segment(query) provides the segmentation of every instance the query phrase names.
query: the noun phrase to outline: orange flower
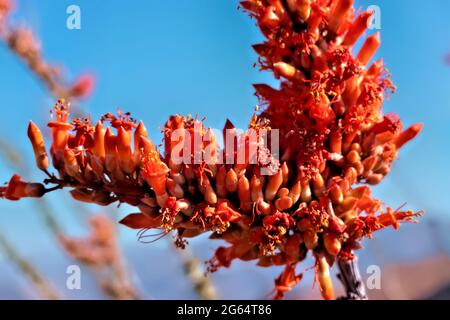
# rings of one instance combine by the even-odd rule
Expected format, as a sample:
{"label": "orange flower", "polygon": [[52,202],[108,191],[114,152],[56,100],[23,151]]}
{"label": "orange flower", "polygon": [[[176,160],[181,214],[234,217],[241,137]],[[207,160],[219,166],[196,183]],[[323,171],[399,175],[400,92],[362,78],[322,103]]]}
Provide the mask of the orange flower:
{"label": "orange flower", "polygon": [[39,183],[31,183],[23,182],[20,176],[14,175],[11,179],[6,187],[0,187],[0,197],[5,198],[9,200],[15,201],[19,200],[23,198],[39,198],[43,196],[46,191],[44,185]]}
{"label": "orange flower", "polygon": [[154,147],[149,149],[151,150],[146,150],[142,158],[141,167],[141,173],[144,178],[147,182],[152,188],[157,196],[163,196],[166,192],[166,188],[167,174],[169,170],[166,164],[161,160],[158,152]]}
{"label": "orange flower", "polygon": [[41,132],[39,128],[31,121],[30,121],[28,129],[28,136],[30,140],[33,147],[34,152],[36,161],[38,168],[44,171],[48,170],[49,163],[44,140]]}
{"label": "orange flower", "polygon": [[52,131],[52,139],[51,154],[55,165],[58,166],[62,160],[64,150],[68,142],[69,136],[69,132],[72,128],[71,124],[67,122],[69,117],[69,108],[65,105],[64,100],[60,100],[55,104],[54,109],[55,121],[48,122],[48,127],[50,127]]}

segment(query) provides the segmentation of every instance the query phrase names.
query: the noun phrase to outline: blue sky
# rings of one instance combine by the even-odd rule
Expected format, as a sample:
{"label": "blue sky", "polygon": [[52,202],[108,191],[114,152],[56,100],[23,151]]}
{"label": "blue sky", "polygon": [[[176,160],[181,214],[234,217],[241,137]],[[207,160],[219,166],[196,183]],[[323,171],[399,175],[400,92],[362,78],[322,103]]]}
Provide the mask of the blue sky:
{"label": "blue sky", "polygon": [[[251,84],[257,82],[274,83],[270,75],[261,73],[253,67],[256,57],[249,46],[261,38],[252,20],[237,9],[237,0],[189,0],[184,1],[134,0],[125,5],[123,0],[21,0],[14,16],[14,22],[24,22],[35,30],[42,41],[44,54],[47,59],[63,66],[69,80],[88,70],[97,76],[97,85],[93,96],[83,105],[94,118],[118,108],[132,113],[134,117],[144,120],[154,140],[161,141],[160,129],[169,115],[176,113],[207,116],[207,125],[220,129],[228,117],[239,127],[246,127],[256,102]],[[420,137],[402,150],[392,173],[381,186],[376,189],[376,194],[387,203],[395,207],[407,202],[409,207],[426,210],[430,216],[449,221],[450,206],[447,202],[449,180],[450,66],[444,64],[444,57],[450,50],[450,2],[446,0],[431,0],[427,2],[402,0],[357,1],[362,8],[375,4],[381,7],[381,30],[382,46],[377,55],[383,58],[399,89],[385,106],[385,110],[397,112],[406,125],[424,121],[425,127]],[[32,159],[31,149],[26,138],[27,122],[31,119],[41,124],[46,122],[52,101],[48,93],[24,67],[4,46],[0,44],[0,135],[21,150],[26,160]],[[0,205],[0,227],[26,254],[50,250],[52,240],[42,234],[45,229],[34,210],[32,200],[12,204],[2,201]],[[72,202],[61,192],[51,196],[53,206],[68,229],[81,232],[79,217],[71,213]],[[82,15],[82,30],[68,30],[66,26],[66,7],[71,4],[80,5]],[[7,181],[12,173],[12,168],[0,160],[0,181]],[[121,230],[129,242],[135,241],[133,231]],[[41,180],[41,174],[26,177]]]}

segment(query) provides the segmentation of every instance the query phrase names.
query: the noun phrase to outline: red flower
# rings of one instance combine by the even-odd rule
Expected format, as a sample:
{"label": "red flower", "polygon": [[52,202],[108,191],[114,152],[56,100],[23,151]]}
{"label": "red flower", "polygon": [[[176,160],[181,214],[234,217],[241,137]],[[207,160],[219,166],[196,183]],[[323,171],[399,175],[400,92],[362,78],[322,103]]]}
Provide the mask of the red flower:
{"label": "red flower", "polygon": [[81,75],[74,83],[71,88],[70,96],[76,98],[85,98],[91,95],[95,85],[95,79],[93,75],[89,74],[84,74],[86,75]]}
{"label": "red flower", "polygon": [[0,187],[0,197],[5,198],[9,200],[16,201],[26,197],[38,198],[42,197],[46,191],[44,185],[37,183],[31,183],[23,182],[20,176],[14,175],[9,182],[6,187]]}

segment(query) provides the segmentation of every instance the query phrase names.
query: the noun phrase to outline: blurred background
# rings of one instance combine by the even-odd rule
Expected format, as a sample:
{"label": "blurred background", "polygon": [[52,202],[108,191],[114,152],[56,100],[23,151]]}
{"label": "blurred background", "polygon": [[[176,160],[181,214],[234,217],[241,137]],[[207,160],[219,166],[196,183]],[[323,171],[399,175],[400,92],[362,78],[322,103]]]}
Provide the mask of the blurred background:
{"label": "blurred background", "polygon": [[[276,85],[270,74],[261,73],[253,66],[257,58],[250,46],[262,39],[254,22],[237,9],[238,0],[193,0],[185,1],[135,0],[125,4],[120,0],[20,0],[11,18],[11,23],[30,26],[41,41],[45,59],[62,67],[65,76],[70,80],[87,71],[95,75],[96,85],[92,95],[80,105],[94,120],[109,111],[130,111],[135,118],[144,120],[153,141],[162,141],[161,126],[172,113],[206,116],[206,126],[221,129],[227,117],[238,127],[245,129],[257,103],[251,84],[263,82]],[[377,55],[384,59],[398,90],[385,105],[385,112],[397,112],[406,125],[424,121],[425,127],[421,135],[401,151],[400,158],[387,178],[375,191],[375,195],[394,208],[401,206],[427,212],[418,224],[403,224],[398,231],[388,230],[376,233],[375,238],[364,243],[365,249],[358,255],[364,279],[371,275],[366,271],[371,265],[379,266],[381,271],[381,288],[367,291],[372,299],[403,299],[450,298],[450,210],[448,184],[449,180],[450,70],[447,57],[450,52],[450,2],[446,0],[431,0],[426,3],[403,0],[356,0],[361,10],[375,4],[381,8],[381,30],[382,46]],[[44,205],[34,200],[24,200],[19,203],[0,201],[0,233],[63,297],[71,299],[101,299],[109,297],[98,286],[92,269],[80,264],[82,275],[82,290],[68,290],[66,285],[68,265],[77,264],[62,251],[42,215],[51,213],[66,234],[80,237],[88,235],[86,219],[92,214],[108,214],[117,220],[136,209],[127,206],[102,208],[76,204],[65,191],[51,193]],[[14,172],[22,174],[25,180],[41,181],[45,176],[33,167],[34,158],[26,134],[29,119],[44,128],[54,101],[50,93],[8,48],[0,43],[0,181],[6,183]],[[198,295],[183,268],[183,257],[173,248],[171,236],[151,244],[138,243],[136,231],[120,226],[118,230],[120,244],[132,283],[143,299],[197,299]],[[219,298],[227,299],[267,299],[273,288],[273,280],[282,270],[278,268],[255,268],[253,263],[234,262],[232,268],[220,270],[211,277]],[[9,256],[0,250],[0,299],[36,299],[41,297]],[[203,264],[220,244],[203,237],[189,241],[190,252]],[[318,288],[314,288],[311,271],[287,298],[319,298]],[[66,8],[73,3],[81,7],[81,30],[69,30],[66,26]],[[313,260],[308,260],[299,267],[305,269],[313,265]],[[337,291],[342,290],[336,280]]]}

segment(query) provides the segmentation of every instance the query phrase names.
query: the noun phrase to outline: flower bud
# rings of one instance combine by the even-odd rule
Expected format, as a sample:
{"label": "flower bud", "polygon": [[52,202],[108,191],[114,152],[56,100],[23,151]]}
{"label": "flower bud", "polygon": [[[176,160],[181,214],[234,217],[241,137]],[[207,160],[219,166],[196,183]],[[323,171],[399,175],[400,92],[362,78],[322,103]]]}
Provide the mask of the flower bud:
{"label": "flower bud", "polygon": [[355,208],[357,203],[359,200],[358,198],[349,196],[351,197],[349,197],[345,198],[342,202],[339,208],[341,209],[339,210],[343,212],[351,210]]}
{"label": "flower bud", "polygon": [[326,257],[319,257],[321,258],[317,258],[317,277],[319,284],[320,290],[322,297],[326,300],[330,300],[334,299],[334,291],[332,282],[328,263],[325,258]]}
{"label": "flower bud", "polygon": [[313,187],[313,191],[316,197],[320,197],[324,194],[325,190],[325,183],[323,178],[321,174],[319,173],[317,174],[316,174],[312,180]]}
{"label": "flower bud", "polygon": [[124,173],[129,174],[133,173],[135,170],[135,166],[134,161],[132,157],[131,144],[131,132],[129,132],[122,127],[118,128],[117,142],[118,160],[120,168]]}
{"label": "flower bud", "polygon": [[378,49],[381,43],[380,39],[380,35],[378,32],[373,35],[367,38],[363,45],[358,54],[357,59],[361,64],[366,65],[367,65]]}
{"label": "flower bud", "polygon": [[176,183],[173,179],[168,178],[167,181],[167,189],[172,197],[181,198],[184,196],[184,191],[181,186]]}
{"label": "flower bud", "polygon": [[93,190],[81,189],[73,189],[75,190],[71,190],[70,193],[73,198],[74,199],[81,202],[89,203],[93,203]]}
{"label": "flower bud", "polygon": [[377,156],[375,155],[371,155],[363,160],[362,163],[364,170],[363,174],[366,175],[370,173],[374,168],[377,161]]}
{"label": "flower bud", "polygon": [[205,173],[203,173],[199,180],[199,186],[200,190],[203,194],[205,199],[208,204],[213,205],[217,203],[217,196],[213,188],[212,187],[209,179]]}
{"label": "flower bud", "polygon": [[270,204],[262,200],[261,200],[256,203],[256,211],[259,213],[257,214],[268,215],[272,213],[272,208]]}
{"label": "flower bud", "polygon": [[303,235],[304,242],[307,249],[312,250],[313,250],[317,247],[318,243],[318,236],[316,232],[315,231],[307,230],[306,230]]}
{"label": "flower bud", "polygon": [[287,210],[291,208],[293,204],[292,198],[286,196],[280,198],[275,201],[275,206],[278,211],[283,211]]}
{"label": "flower bud", "polygon": [[144,155],[153,151],[154,149],[155,151],[155,146],[152,141],[147,138],[148,137],[140,136],[139,141],[139,148],[140,148],[143,154],[141,155]]}
{"label": "flower bud", "polygon": [[299,179],[291,188],[290,193],[290,197],[292,198],[293,204],[298,203],[296,202],[300,199],[301,191],[301,183]]}
{"label": "flower bud", "polygon": [[264,197],[266,201],[273,201],[275,198],[278,191],[281,186],[283,181],[283,177],[282,170],[279,170],[276,174],[269,177],[268,180],[264,195],[266,197]]}
{"label": "flower bud", "polygon": [[105,136],[106,130],[103,125],[101,121],[100,121],[96,124],[94,134],[94,141],[92,149],[92,153],[102,161],[104,161],[105,157]]}
{"label": "flower bud", "polygon": [[346,155],[346,159],[350,164],[354,164],[360,161],[360,156],[358,152],[354,150],[352,150]]}
{"label": "flower bud", "polygon": [[34,152],[36,163],[39,169],[45,171],[47,170],[49,165],[49,161],[45,146],[45,143],[41,132],[39,128],[31,121],[30,122],[28,128],[28,136],[32,144]]}
{"label": "flower bud", "polygon": [[353,4],[353,0],[337,0],[333,10],[331,12],[328,18],[329,19],[328,23],[328,27],[331,32],[336,33],[338,30],[341,24],[345,23],[347,18],[347,14],[349,11]]}
{"label": "flower bud", "polygon": [[306,179],[301,182],[301,196],[300,198],[302,202],[304,202],[309,203],[312,199],[312,195],[309,181]]}
{"label": "flower bud", "polygon": [[415,138],[421,131],[423,127],[423,124],[415,124],[406,130],[402,132],[395,138],[394,143],[395,144],[397,149],[398,149],[402,148],[405,144]]}
{"label": "flower bud", "polygon": [[335,234],[329,233],[324,233],[323,236],[324,246],[327,251],[330,255],[335,256],[340,252],[341,248],[341,243]]}
{"label": "flower bud", "polygon": [[340,130],[335,130],[330,133],[330,149],[331,153],[341,154],[342,152],[342,132],[338,131]]}
{"label": "flower bud", "polygon": [[373,13],[369,11],[364,11],[366,12],[361,13],[355,20],[350,27],[345,37],[343,44],[345,46],[353,46],[368,27]]}
{"label": "flower bud", "polygon": [[76,178],[80,172],[80,167],[77,161],[76,155],[74,151],[71,149],[65,149],[64,152],[64,169],[65,173],[71,177]]}
{"label": "flower bud", "polygon": [[107,170],[111,173],[116,171],[117,167],[117,141],[116,136],[115,136],[110,128],[107,128],[107,129],[104,136],[105,156],[105,165]]}
{"label": "flower bud", "polygon": [[254,174],[250,182],[251,198],[251,199],[253,202],[257,202],[259,200],[263,199],[262,184],[260,179],[255,175]]}
{"label": "flower bud", "polygon": [[38,198],[42,197],[45,193],[45,188],[43,184],[37,183],[31,183],[23,182],[20,176],[14,175],[11,179],[6,187],[0,187],[0,198],[4,197],[9,200],[14,201],[20,200],[22,198]]}
{"label": "flower bud", "polygon": [[289,178],[289,169],[286,162],[283,162],[282,167],[281,165],[282,179],[283,179],[282,186],[286,186],[288,182]]}
{"label": "flower bud", "polygon": [[330,188],[329,193],[328,193],[331,200],[334,204],[339,204],[344,200],[344,196],[342,190],[339,185],[335,184]]}
{"label": "flower bud", "polygon": [[236,172],[232,169],[230,169],[227,173],[225,182],[226,190],[231,193],[235,193],[237,191],[238,187],[238,178]]}
{"label": "flower bud", "polygon": [[274,63],[274,70],[281,76],[289,80],[300,82],[304,82],[305,78],[304,74],[293,66],[287,63],[283,62],[276,62],[278,63]]}
{"label": "flower bud", "polygon": [[139,143],[140,141],[140,137],[142,137],[147,138],[148,136],[147,130],[145,126],[143,121],[141,121],[137,127],[134,132],[134,152],[135,154],[139,153],[140,149]]}
{"label": "flower bud", "polygon": [[248,179],[247,179],[244,174],[239,180],[238,185],[238,195],[240,202],[240,209],[244,211],[245,212],[247,212],[251,210],[251,199],[250,184]]}

